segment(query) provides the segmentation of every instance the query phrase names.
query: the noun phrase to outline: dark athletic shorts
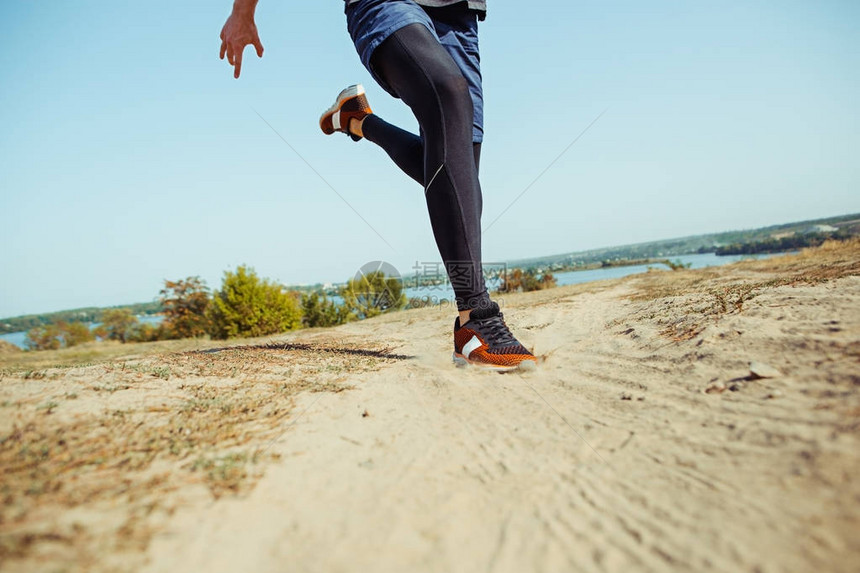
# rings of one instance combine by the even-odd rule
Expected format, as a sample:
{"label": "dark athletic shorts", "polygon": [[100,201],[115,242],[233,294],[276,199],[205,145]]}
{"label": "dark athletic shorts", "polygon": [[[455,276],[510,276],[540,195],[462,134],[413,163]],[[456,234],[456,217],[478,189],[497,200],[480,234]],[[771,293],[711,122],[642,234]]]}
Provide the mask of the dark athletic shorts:
{"label": "dark athletic shorts", "polygon": [[462,7],[431,9],[426,10],[411,0],[361,0],[345,7],[348,30],[363,64],[380,86],[394,96],[399,97],[374,70],[371,61],[374,50],[394,32],[406,26],[417,23],[424,25],[438,40],[459,67],[468,82],[474,110],[473,129],[473,142],[480,143],[483,139],[483,99],[478,40],[478,24],[477,13]]}

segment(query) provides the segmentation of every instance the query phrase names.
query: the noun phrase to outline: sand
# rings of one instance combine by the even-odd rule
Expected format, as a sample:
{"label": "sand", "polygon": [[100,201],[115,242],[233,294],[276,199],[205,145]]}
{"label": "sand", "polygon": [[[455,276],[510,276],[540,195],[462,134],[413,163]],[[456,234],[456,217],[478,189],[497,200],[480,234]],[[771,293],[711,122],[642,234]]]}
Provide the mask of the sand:
{"label": "sand", "polygon": [[[657,271],[628,279],[502,297],[506,319],[543,360],[538,372],[506,374],[454,368],[450,362],[451,309],[410,310],[332,329],[316,329],[240,344],[238,349],[163,354],[27,373],[8,367],[0,383],[2,437],[29,425],[32,438],[62,428],[64,436],[99,436],[93,428],[105,423],[113,438],[103,438],[103,459],[91,460],[84,471],[31,457],[25,470],[14,464],[25,436],[4,454],[3,570],[186,571],[548,571],[860,571],[860,244],[814,250],[797,256],[695,271]],[[133,444],[155,444],[155,451],[116,467]],[[52,475],[39,482],[47,492],[27,493],[40,466]],[[191,435],[194,443],[176,445],[176,436]],[[769,377],[752,376],[749,363]]]}

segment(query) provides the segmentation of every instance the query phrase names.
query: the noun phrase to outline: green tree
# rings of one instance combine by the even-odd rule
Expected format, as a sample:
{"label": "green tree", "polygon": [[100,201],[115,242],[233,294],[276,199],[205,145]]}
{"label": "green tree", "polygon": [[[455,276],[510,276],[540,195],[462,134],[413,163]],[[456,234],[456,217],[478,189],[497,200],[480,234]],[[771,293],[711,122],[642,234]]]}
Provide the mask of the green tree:
{"label": "green tree", "polygon": [[341,324],[348,321],[350,317],[347,309],[342,305],[337,304],[333,301],[329,300],[325,293],[320,293],[314,292],[302,294],[302,310],[303,314],[302,321],[305,327],[326,327]]}
{"label": "green tree", "polygon": [[252,268],[243,265],[238,267],[235,272],[225,271],[221,289],[213,297],[209,307],[210,333],[213,338],[224,339],[235,337],[257,337],[292,330],[301,327],[301,310],[295,296],[285,291],[282,286],[266,279],[260,279]]}
{"label": "green tree", "polygon": [[134,332],[139,326],[138,320],[129,309],[123,308],[117,309],[108,309],[102,312],[99,332],[100,336],[112,340],[118,340],[123,343],[127,342],[133,335]]}
{"label": "green tree", "polygon": [[195,276],[175,281],[165,280],[165,286],[160,292],[160,300],[165,318],[162,332],[173,338],[186,338],[203,336],[209,329],[207,311],[210,302],[209,289],[199,277]]}
{"label": "green tree", "polygon": [[398,278],[388,277],[382,270],[364,274],[359,278],[352,279],[342,288],[340,293],[344,300],[344,306],[349,313],[360,319],[369,318],[384,313],[402,309],[406,306],[407,301],[403,289],[402,281]]}

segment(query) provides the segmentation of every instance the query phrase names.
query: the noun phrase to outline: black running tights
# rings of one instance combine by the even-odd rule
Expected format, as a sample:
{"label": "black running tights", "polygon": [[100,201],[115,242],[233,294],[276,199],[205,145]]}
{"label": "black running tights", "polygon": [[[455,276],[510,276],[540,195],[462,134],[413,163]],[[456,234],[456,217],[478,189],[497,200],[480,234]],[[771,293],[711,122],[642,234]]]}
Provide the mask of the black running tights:
{"label": "black running tights", "polygon": [[429,31],[422,24],[413,24],[398,30],[375,50],[372,63],[376,71],[411,109],[418,121],[421,131],[421,138],[392,125],[373,115],[366,117],[362,127],[365,138],[381,146],[404,172],[423,186],[434,237],[456,296],[459,311],[487,306],[489,298],[481,269],[481,226],[482,197],[478,176],[480,145],[472,142],[473,106],[467,82],[455,62]]}

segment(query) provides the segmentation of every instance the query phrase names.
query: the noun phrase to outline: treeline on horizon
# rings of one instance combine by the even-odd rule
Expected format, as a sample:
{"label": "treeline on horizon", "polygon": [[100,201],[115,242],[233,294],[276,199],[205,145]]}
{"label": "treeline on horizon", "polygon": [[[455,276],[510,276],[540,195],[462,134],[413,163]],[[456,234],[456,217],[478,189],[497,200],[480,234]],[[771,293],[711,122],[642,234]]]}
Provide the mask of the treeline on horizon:
{"label": "treeline on horizon", "polygon": [[[99,324],[93,329],[79,319],[86,314],[70,311],[74,321],[60,319],[51,323],[42,323],[28,330],[25,343],[29,350],[56,350],[95,341],[141,342],[206,337],[220,339],[256,337],[282,333],[306,327],[329,327],[411,307],[422,307],[440,302],[429,298],[414,298],[407,301],[401,280],[378,271],[348,281],[337,291],[343,302],[331,301],[325,292],[298,292],[268,279],[261,279],[252,268],[244,265],[225,273],[220,290],[211,292],[205,282],[197,276],[175,281],[166,280],[155,304],[164,320],[158,325],[140,322],[132,309],[141,306],[105,309],[98,313]],[[506,292],[539,290],[556,286],[556,281],[552,274],[514,269],[503,277],[502,289]]]}
{"label": "treeline on horizon", "polygon": [[765,254],[799,250],[805,248],[817,247],[829,240],[844,241],[849,239],[856,235],[846,229],[831,233],[823,233],[819,232],[765,239],[763,240],[745,243],[737,243],[718,247],[715,252],[717,255],[724,256],[730,255]]}
{"label": "treeline on horizon", "polygon": [[[800,247],[788,247],[780,251],[756,251],[755,245],[760,242],[769,240],[775,235],[804,235],[812,228],[819,225],[826,225],[838,228],[838,233],[848,233],[850,237],[860,234],[860,213],[782,224],[748,230],[732,231],[612,247],[512,261],[509,265],[524,268],[548,268],[557,272],[587,267],[594,264],[602,265],[606,262],[652,259],[662,259],[684,255],[713,253],[720,254],[717,250],[730,245],[751,245],[749,253],[738,252],[733,254],[754,254],[758,252],[777,252],[790,251]],[[840,239],[844,235],[837,235],[832,238]]]}
{"label": "treeline on horizon", "polygon": [[39,314],[33,314],[7,318],[0,321],[0,335],[14,332],[27,331],[35,327],[62,322],[72,323],[76,322],[87,323],[95,323],[102,322],[102,317],[105,312],[116,309],[126,309],[136,316],[151,316],[158,315],[162,310],[161,302],[155,301],[153,302],[138,303],[113,307],[90,307]]}

